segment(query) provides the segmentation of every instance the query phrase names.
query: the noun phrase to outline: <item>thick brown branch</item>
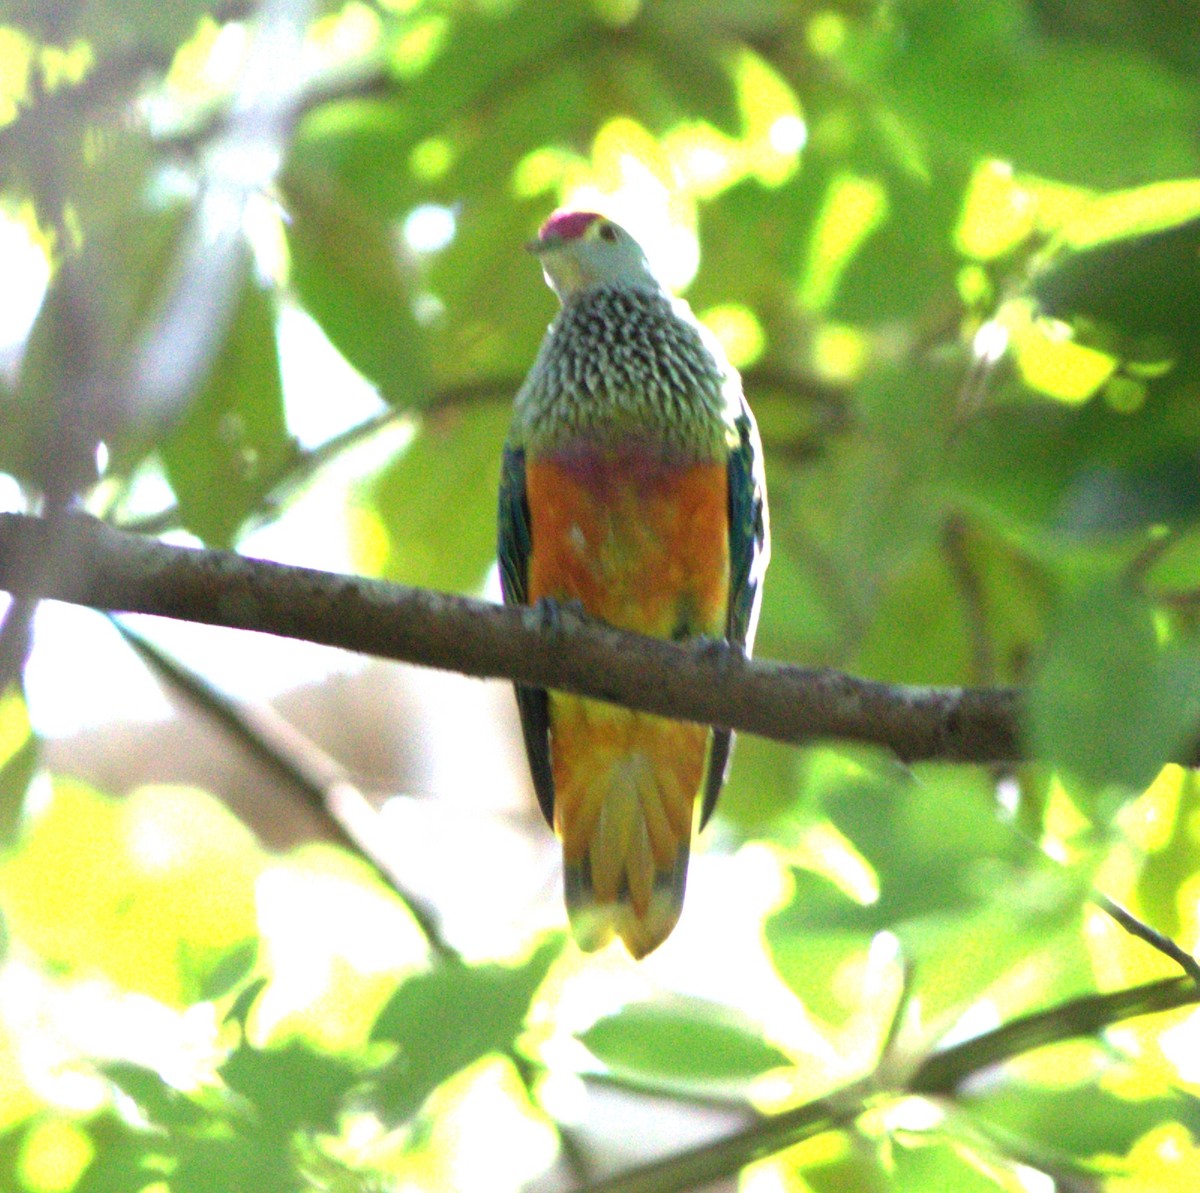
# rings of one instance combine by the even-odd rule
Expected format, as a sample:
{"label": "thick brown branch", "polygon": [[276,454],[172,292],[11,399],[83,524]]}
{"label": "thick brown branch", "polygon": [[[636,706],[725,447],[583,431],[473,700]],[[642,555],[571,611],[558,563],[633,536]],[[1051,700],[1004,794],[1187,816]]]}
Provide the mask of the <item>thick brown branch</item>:
{"label": "thick brown branch", "polygon": [[556,616],[371,580],[248,559],[231,552],[188,549],[117,531],[83,515],[61,520],[53,549],[67,564],[39,581],[20,566],[46,549],[47,524],[36,518],[0,515],[0,587],[20,595],[62,600],[105,610],[145,613],[290,637],[479,677],[503,678],[577,693],[656,713],[744,731],[786,742],[839,737],[888,747],[904,760],[1010,761],[1019,757],[1016,690],[911,687],[860,680],[834,671],[747,660],[718,643],[675,644],[621,632],[565,608]]}

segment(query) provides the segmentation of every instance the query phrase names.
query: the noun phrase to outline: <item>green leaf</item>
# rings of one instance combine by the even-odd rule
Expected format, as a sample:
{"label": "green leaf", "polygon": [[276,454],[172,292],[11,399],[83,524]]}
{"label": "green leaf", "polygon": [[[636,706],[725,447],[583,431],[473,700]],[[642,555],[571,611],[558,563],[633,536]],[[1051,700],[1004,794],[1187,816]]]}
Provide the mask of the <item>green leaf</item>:
{"label": "green leaf", "polygon": [[37,769],[40,751],[39,741],[33,733],[24,697],[15,685],[0,697],[0,845],[8,845],[15,840],[21,823],[26,791]]}
{"label": "green leaf", "polygon": [[964,1098],[963,1109],[986,1132],[999,1140],[1006,1149],[1035,1147],[1050,1154],[1080,1160],[1101,1156],[1124,1156],[1145,1133],[1166,1122],[1182,1122],[1194,1136],[1200,1133],[1200,1099],[1182,1090],[1143,1098],[1127,1099],[1094,1084],[1047,1088],[1019,1081],[984,1090]]}
{"label": "green leaf", "polygon": [[[456,120],[484,123],[495,98],[519,92],[546,72],[557,68],[569,39],[586,29],[590,15],[585,5],[570,3],[549,5],[529,0],[515,4],[475,6],[461,11],[431,62],[407,82],[405,97],[414,141],[452,126]],[[403,44],[403,27],[397,48]]]}
{"label": "green leaf", "polygon": [[186,1140],[179,1150],[178,1164],[171,1173],[171,1193],[292,1193],[305,1188],[306,1183],[297,1169],[295,1152],[289,1139],[256,1134],[250,1136],[194,1137]]}
{"label": "green leaf", "polygon": [[[1091,243],[1083,237],[1087,222],[1072,223],[1063,236],[1068,245],[1072,234],[1082,242],[1053,259],[1034,279],[1030,289],[1044,311],[1063,320],[1079,320],[1082,316],[1098,326],[1092,337],[1100,334],[1119,352],[1149,355],[1152,363],[1164,367],[1181,360],[1194,367],[1198,356],[1193,333],[1200,315],[1200,217],[1149,232],[1118,236],[1113,233],[1114,218],[1107,207],[1091,231]],[[1132,193],[1124,192],[1089,205],[1085,213]],[[1189,183],[1190,194],[1200,193],[1200,183]]]}
{"label": "green leaf", "polygon": [[1200,777],[1193,768],[1171,767],[1162,773],[1148,791],[1142,794],[1128,812],[1133,824],[1126,828],[1127,835],[1135,838],[1135,844],[1145,855],[1136,878],[1137,907],[1146,920],[1174,939],[1185,931],[1186,900],[1181,893],[1200,867],[1191,828],[1200,813]]}
{"label": "green leaf", "polygon": [[168,1083],[154,1070],[125,1061],[115,1061],[100,1065],[100,1072],[135,1103],[149,1122],[160,1128],[174,1130],[197,1126],[205,1120],[205,1112],[201,1107]]}
{"label": "green leaf", "polygon": [[1189,597],[1200,590],[1200,527],[1195,527],[1161,544],[1145,577],[1148,592],[1157,599]]}
{"label": "green leaf", "polygon": [[805,1193],[811,1189],[813,1193],[894,1193],[888,1160],[889,1138],[869,1139],[856,1132],[829,1134],[827,1146],[818,1148],[801,1147],[781,1154],[778,1161],[784,1168],[793,1167],[805,1183],[799,1186]]}
{"label": "green leaf", "polygon": [[343,1059],[318,1052],[303,1042],[293,1041],[279,1048],[258,1049],[243,1041],[230,1055],[220,1069],[221,1076],[230,1089],[244,1097],[255,1110],[258,1125],[268,1137],[285,1138],[296,1130],[334,1131],[347,1094],[362,1081],[361,1071]]}
{"label": "green leaf", "polygon": [[859,855],[856,879],[835,885],[834,876],[848,875],[847,865],[829,861],[830,874],[796,869],[791,902],[767,920],[766,935],[778,972],[813,1011],[836,1023],[861,1007],[855,1000],[872,997],[868,982],[856,989],[835,980],[847,961],[864,953],[878,932],[888,931],[899,939],[904,957],[915,964],[916,986],[926,1013],[933,1017],[953,1007],[964,1007],[1013,965],[1076,924],[1086,886],[1044,858],[998,817],[991,781],[985,772],[967,767],[921,766],[912,778],[893,764],[871,762],[868,754],[814,750],[808,757],[807,792]]}
{"label": "green leaf", "polygon": [[1144,788],[1184,742],[1200,718],[1200,659],[1190,654],[1159,649],[1149,602],[1120,584],[1098,583],[1063,599],[1032,686],[1028,703],[1028,731],[1035,753],[1088,785],[1118,784],[1136,790]]}
{"label": "green leaf", "polygon": [[846,264],[830,313],[845,321],[872,326],[899,320],[920,319],[930,307],[944,302],[954,283],[957,263],[946,230],[953,224],[964,180],[959,170],[939,168],[932,178],[915,179],[892,168],[882,180],[886,190],[886,207],[883,220]]}
{"label": "green leaf", "polygon": [[[732,136],[737,134],[741,123],[737,90],[727,62],[722,60],[723,46],[715,39],[697,38],[695,27],[673,28],[669,21],[655,22],[665,5],[647,9],[646,20],[635,27],[639,39],[647,51],[651,70],[651,85],[660,105],[666,96],[674,100],[674,111],[669,114],[676,119],[703,119]],[[656,120],[651,127],[661,127]]]}
{"label": "green leaf", "polygon": [[890,682],[961,683],[972,680],[969,631],[963,615],[962,599],[939,543],[916,559],[889,583],[853,664],[856,672]]}
{"label": "green leaf", "polygon": [[224,1017],[223,1022],[237,1024],[244,1032],[250,1015],[256,1002],[268,984],[268,978],[259,978],[250,982],[237,996]]}
{"label": "green leaf", "polygon": [[1020,163],[1021,168],[1061,180],[1106,187],[1127,185],[1130,179],[1163,178],[1197,173],[1196,144],[1185,135],[1200,109],[1195,88],[1180,74],[1164,69],[1127,43],[1107,47],[1079,38],[1048,38],[1039,26],[1037,7],[1020,0],[904,0],[894,14],[895,26],[874,30],[872,53],[861,56],[890,105],[942,154],[968,160],[989,155]]}
{"label": "green leaf", "polygon": [[489,1053],[509,1051],[521,1031],[533,997],[562,947],[563,939],[557,935],[543,942],[524,963],[514,967],[492,964],[469,966],[459,962],[446,962],[403,983],[381,1013],[372,1030],[372,1039],[393,1041],[400,1045],[397,1057],[378,1077],[380,1107],[400,1121],[412,1116],[441,1082]]}
{"label": "green leaf", "polygon": [[1152,234],[1174,230],[1188,233],[1192,241],[1200,234],[1197,223],[1200,218],[1200,180],[1176,180],[1110,193],[1087,203],[1072,216],[1061,232],[1061,241],[1066,247],[1076,250],[1093,249],[1115,241],[1137,241]]}
{"label": "green leaf", "polygon": [[792,1064],[787,1056],[765,1040],[749,1021],[726,1006],[700,999],[679,997],[626,1005],[619,1013],[600,1019],[579,1037],[589,1050],[610,1069],[656,1086],[689,1086],[748,1082],[774,1068]]}
{"label": "green leaf", "polygon": [[893,1163],[890,1187],[896,1193],[926,1193],[930,1190],[952,1190],[956,1193],[1005,1193],[1015,1187],[1004,1164],[986,1165],[959,1142],[940,1139],[915,1137],[901,1142],[889,1153]]}
{"label": "green leaf", "polygon": [[388,538],[389,550],[383,575],[390,580],[448,591],[477,592],[496,554],[496,510],[502,449],[511,415],[507,393],[502,400],[476,403],[427,418],[410,446],[376,481],[373,496]]}
{"label": "green leaf", "polygon": [[751,735],[736,738],[733,754],[733,762],[726,785],[718,799],[717,814],[726,824],[731,824],[745,836],[762,835],[771,824],[789,813],[794,805],[796,794],[797,753],[794,748]]}
{"label": "green leaf", "polygon": [[193,399],[182,422],[171,433],[160,448],[165,471],[178,499],[182,524],[211,546],[232,547],[242,524],[277,480],[294,447],[286,430],[272,297],[247,275],[229,331],[201,391]]}
{"label": "green leaf", "polygon": [[207,965],[197,989],[200,1001],[215,1001],[225,996],[247,979],[254,968],[259,955],[259,942],[257,938],[250,938],[230,948],[219,961]]}
{"label": "green leaf", "polygon": [[161,1182],[164,1165],[174,1163],[171,1145],[156,1131],[136,1129],[118,1118],[111,1112],[106,1111],[89,1121],[88,1127],[95,1151],[94,1157],[74,1188],[73,1193],[137,1193],[147,1186]]}
{"label": "green leaf", "polygon": [[1196,432],[1184,403],[1152,402],[1135,415],[1119,414],[1097,401],[1073,410],[1056,403],[1006,405],[988,411],[963,428],[948,449],[939,483],[965,507],[985,517],[1003,532],[1023,536],[1025,546],[1042,545],[1053,548],[1046,558],[1057,567],[1071,561],[1066,551],[1121,543],[1116,537],[1164,523],[1174,525],[1200,519],[1200,487],[1193,481]]}
{"label": "green leaf", "polygon": [[402,265],[396,229],[368,211],[350,190],[329,170],[293,167],[283,179],[291,217],[288,227],[292,283],[298,296],[345,358],[379,388],[381,396],[393,406],[420,405],[427,396],[425,347],[413,310],[414,289]]}

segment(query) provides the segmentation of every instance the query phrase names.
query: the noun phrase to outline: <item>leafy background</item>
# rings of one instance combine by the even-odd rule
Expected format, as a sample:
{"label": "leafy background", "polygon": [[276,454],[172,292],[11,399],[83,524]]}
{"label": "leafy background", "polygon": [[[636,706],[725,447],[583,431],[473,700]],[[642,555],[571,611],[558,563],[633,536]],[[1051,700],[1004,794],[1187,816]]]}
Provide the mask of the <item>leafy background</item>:
{"label": "leafy background", "polygon": [[[1088,900],[1097,888],[1192,950],[1197,942],[1199,784],[1177,757],[1200,720],[1200,413],[1196,330],[1200,308],[1200,6],[1192,0],[830,0],[381,0],[373,4],[9,0],[0,10],[0,249],[4,265],[0,464],[8,509],[80,495],[90,510],[126,528],[460,592],[493,592],[493,497],[509,404],[555,305],[521,246],[557,203],[600,207],[629,225],[741,366],[765,436],[775,543],[758,651],[894,682],[1028,685],[1028,764],[1002,771],[894,760],[835,742],[797,750],[744,739],[674,939],[645,965],[579,955],[562,935],[551,839],[531,809],[505,692],[145,621],[136,630],[218,686],[189,691],[145,643],[137,656],[99,617],[42,610],[26,676],[0,702],[3,958],[0,968],[0,1185],[28,1191],[561,1188],[814,1098],[877,1067],[886,1040],[913,1055],[1055,1002],[1173,972]],[[1199,1019],[1183,1010],[1034,1052],[939,1102],[897,1097],[745,1170],[745,1189],[1194,1189],[1200,1172]],[[248,737],[194,715],[302,686],[280,706],[371,788],[401,893],[330,837],[285,775],[233,761]],[[174,722],[136,657],[186,706]]]}

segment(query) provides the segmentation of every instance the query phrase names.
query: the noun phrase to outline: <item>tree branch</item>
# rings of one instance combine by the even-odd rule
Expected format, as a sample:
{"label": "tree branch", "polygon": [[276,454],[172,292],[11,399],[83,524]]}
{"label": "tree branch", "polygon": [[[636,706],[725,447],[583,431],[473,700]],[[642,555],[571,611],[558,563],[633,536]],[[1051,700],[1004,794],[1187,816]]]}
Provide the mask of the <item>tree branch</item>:
{"label": "tree branch", "polygon": [[52,545],[66,563],[51,575],[31,575],[20,563],[50,546],[47,523],[32,517],[0,515],[0,587],[20,596],[55,599],[111,611],[136,612],[279,635],[479,677],[502,678],[597,698],[637,709],[797,743],[830,736],[885,746],[905,760],[935,759],[978,762],[1018,759],[1017,690],[913,687],[860,680],[835,671],[748,660],[724,644],[705,641],[682,645],[619,631],[565,607],[553,617],[538,609],[506,608],[478,600],[246,558],[231,552],[183,548],[125,533],[81,514],[60,519]]}

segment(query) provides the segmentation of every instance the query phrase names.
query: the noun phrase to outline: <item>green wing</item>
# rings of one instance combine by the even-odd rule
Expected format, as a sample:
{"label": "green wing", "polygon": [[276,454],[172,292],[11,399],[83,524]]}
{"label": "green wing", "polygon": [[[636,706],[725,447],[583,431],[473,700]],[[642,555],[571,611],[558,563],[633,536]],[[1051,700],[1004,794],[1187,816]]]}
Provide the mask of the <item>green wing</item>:
{"label": "green wing", "polygon": [[[727,472],[730,563],[730,586],[726,638],[750,653],[755,635],[761,599],[761,583],[769,558],[769,530],[761,444],[757,428],[745,399],[735,422],[739,442],[730,455]],[[714,809],[727,772],[733,737],[730,730],[714,730],[702,806],[701,827],[706,824]]]}
{"label": "green wing", "polygon": [[[524,451],[506,446],[503,454],[498,515],[498,557],[503,598],[506,604],[528,604],[528,563],[532,545],[529,510],[526,493]],[[554,788],[549,749],[549,719],[548,698],[545,689],[518,684],[515,688],[526,752],[539,805],[548,823],[553,827]]]}

